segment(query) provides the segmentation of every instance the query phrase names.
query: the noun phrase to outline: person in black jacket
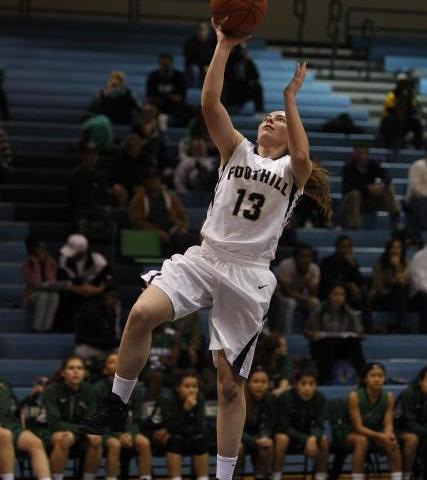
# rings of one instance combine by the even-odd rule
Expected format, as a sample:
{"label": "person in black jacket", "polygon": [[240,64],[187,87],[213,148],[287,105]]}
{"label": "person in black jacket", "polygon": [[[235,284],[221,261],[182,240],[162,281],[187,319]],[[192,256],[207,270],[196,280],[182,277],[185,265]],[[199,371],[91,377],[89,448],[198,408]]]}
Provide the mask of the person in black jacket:
{"label": "person in black jacket", "polygon": [[346,235],[342,235],[337,238],[335,245],[335,253],[324,258],[320,264],[320,272],[321,270],[319,289],[319,296],[322,301],[326,300],[333,284],[340,281],[345,287],[347,302],[351,308],[357,310],[361,309],[364,303],[363,280],[358,263],[353,254],[353,244],[351,238]]}
{"label": "person in black jacket", "polygon": [[199,389],[199,383],[197,373],[191,369],[177,374],[176,388],[171,394],[163,396],[157,404],[151,417],[155,430],[153,437],[155,443],[162,446],[166,452],[168,475],[170,479],[181,478],[182,455],[192,456],[194,472],[197,480],[208,480],[208,458],[205,404],[204,398]]}
{"label": "person in black jacket", "polygon": [[244,461],[245,454],[250,454],[254,465],[255,473],[255,478],[268,478],[271,471],[273,455],[273,436],[274,426],[276,419],[276,398],[273,394],[268,392],[269,388],[269,377],[266,371],[261,367],[256,367],[251,373],[248,379],[245,390],[246,402],[246,418],[236,471],[239,472],[240,468]]}
{"label": "person in black jacket", "polygon": [[326,415],[326,400],[323,394],[317,390],[316,373],[312,368],[308,367],[299,371],[295,377],[294,388],[283,393],[278,400],[278,406],[279,416],[275,439],[274,469],[273,480],[280,480],[282,476],[282,470],[285,454],[290,446],[303,451],[306,456],[314,458],[316,462],[316,480],[326,480],[329,452],[329,442],[324,430],[324,423]]}
{"label": "person in black jacket", "polygon": [[426,475],[427,461],[427,367],[424,367],[417,376],[416,381],[406,387],[398,399],[395,412],[396,422],[396,426],[399,431],[399,438],[402,443],[403,471],[403,480],[410,480],[417,453],[417,450],[424,460],[424,471]]}
{"label": "person in black jacket", "polygon": [[104,359],[105,355],[118,346],[121,327],[121,306],[120,295],[118,289],[112,285],[108,285],[101,296],[95,298],[82,306],[75,316],[74,321],[76,337],[76,344],[75,353],[81,356],[87,360],[91,357],[96,357],[100,359]]}
{"label": "person in black jacket", "polygon": [[263,91],[257,67],[253,61],[249,56],[247,51],[242,45],[238,45],[232,50],[226,67],[224,81],[224,88],[225,102],[226,106],[235,106],[241,108],[247,101],[253,101],[255,106],[255,112],[261,114],[264,112],[264,104]]}
{"label": "person in black jacket", "polygon": [[159,57],[159,68],[151,72],[147,78],[146,91],[147,99],[157,105],[162,113],[170,115],[174,121],[178,126],[184,125],[191,117],[192,111],[185,102],[186,99],[187,87],[185,76],[181,71],[173,68],[173,58],[171,54],[167,53],[162,53]]}
{"label": "person in black jacket", "polygon": [[354,147],[352,160],[345,165],[342,171],[343,197],[341,205],[340,212],[344,225],[349,228],[356,229],[360,227],[361,223],[361,214],[375,211],[384,206],[388,211],[393,226],[400,213],[400,209],[396,199],[395,192],[390,178],[385,169],[381,167],[379,163],[369,158],[369,148],[363,145],[357,145]]}
{"label": "person in black jacket", "polygon": [[195,34],[184,43],[184,52],[186,68],[187,78],[189,82],[189,86],[196,87],[200,87],[203,81],[208,67],[211,61],[215,47],[215,43],[210,35],[210,29],[208,23],[200,23],[197,27]]}

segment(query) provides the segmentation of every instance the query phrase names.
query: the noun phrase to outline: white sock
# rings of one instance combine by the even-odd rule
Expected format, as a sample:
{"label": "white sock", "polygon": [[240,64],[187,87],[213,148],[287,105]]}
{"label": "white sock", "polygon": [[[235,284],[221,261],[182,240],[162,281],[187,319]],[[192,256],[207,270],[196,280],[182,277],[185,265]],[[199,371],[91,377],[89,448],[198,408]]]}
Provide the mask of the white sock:
{"label": "white sock", "polygon": [[272,476],[272,480],[281,480],[282,478],[282,472],[273,472]]}
{"label": "white sock", "polygon": [[325,473],[315,473],[315,480],[326,480],[327,476],[327,474]]}
{"label": "white sock", "polygon": [[410,480],[411,478],[411,472],[404,472],[403,475],[403,480]]}
{"label": "white sock", "polygon": [[209,480],[209,477],[207,476],[200,476],[195,478],[198,480]]}
{"label": "white sock", "polygon": [[117,480],[117,477],[106,477],[106,480]]}
{"label": "white sock", "polygon": [[142,475],[138,478],[140,478],[140,480],[152,480],[152,476],[150,475]]}
{"label": "white sock", "polygon": [[62,474],[52,474],[53,480],[63,480],[64,476],[63,472]]}
{"label": "white sock", "polygon": [[130,380],[122,378],[116,374],[115,374],[113,383],[112,392],[118,395],[125,404],[128,403],[133,390],[137,382],[137,379]]}
{"label": "white sock", "polygon": [[391,480],[402,480],[402,472],[392,472],[391,475]]}
{"label": "white sock", "polygon": [[51,477],[42,477],[37,480],[52,480]]}
{"label": "white sock", "polygon": [[94,473],[90,473],[84,472],[83,476],[83,480],[94,480],[96,476],[96,474]]}
{"label": "white sock", "polygon": [[232,457],[234,458],[227,457],[223,457],[218,454],[217,453],[216,480],[232,480],[233,475],[234,471],[237,461],[238,457]]}
{"label": "white sock", "polygon": [[356,473],[352,473],[352,480],[363,480],[364,478],[364,474]]}
{"label": "white sock", "polygon": [[177,477],[172,477],[171,480],[182,480],[182,477],[180,476],[175,476]]}
{"label": "white sock", "polygon": [[14,480],[14,473],[4,473],[6,474],[1,474],[1,476],[2,480]]}

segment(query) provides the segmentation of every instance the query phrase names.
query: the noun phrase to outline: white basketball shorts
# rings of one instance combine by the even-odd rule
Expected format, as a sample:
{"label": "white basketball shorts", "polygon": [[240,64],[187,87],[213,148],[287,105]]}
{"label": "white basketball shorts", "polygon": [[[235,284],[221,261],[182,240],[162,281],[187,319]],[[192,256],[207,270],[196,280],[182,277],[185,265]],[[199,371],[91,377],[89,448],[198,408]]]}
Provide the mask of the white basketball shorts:
{"label": "white basketball shorts", "polygon": [[218,351],[223,350],[229,363],[240,376],[248,378],[258,337],[262,330],[266,317],[272,295],[276,287],[277,281],[267,262],[259,261],[214,248],[204,241],[202,245],[189,248],[184,255],[176,254],[164,262],[161,271],[150,271],[140,277],[148,284],[151,283],[164,291],[171,300],[174,308],[174,321],[200,309],[212,307],[209,319],[210,341],[209,348],[212,352],[214,362],[216,366]]}

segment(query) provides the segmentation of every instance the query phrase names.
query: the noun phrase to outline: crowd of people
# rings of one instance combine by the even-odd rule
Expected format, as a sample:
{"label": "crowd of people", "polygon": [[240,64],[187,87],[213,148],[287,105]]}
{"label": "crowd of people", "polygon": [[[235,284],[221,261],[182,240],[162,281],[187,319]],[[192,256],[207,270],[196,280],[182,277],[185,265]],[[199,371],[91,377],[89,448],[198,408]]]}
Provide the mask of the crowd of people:
{"label": "crowd of people", "polygon": [[[30,458],[34,477],[41,479],[63,480],[69,458],[81,458],[82,479],[93,480],[99,472],[101,457],[105,456],[105,478],[112,480],[118,478],[121,463],[135,455],[140,480],[151,480],[153,473],[153,456],[165,455],[168,478],[182,478],[182,456],[191,456],[194,475],[200,480],[209,478],[209,454],[215,453],[215,409],[206,409],[206,392],[202,378],[195,369],[174,370],[171,384],[150,401],[144,399],[145,385],[142,381],[132,395],[128,407],[130,420],[126,432],[110,432],[102,436],[83,434],[80,427],[84,417],[91,412],[111,388],[119,355],[113,352],[104,357],[101,372],[88,372],[84,358],[74,354],[64,359],[61,367],[50,379],[43,377],[37,378],[31,393],[18,403],[10,384],[0,379],[0,475],[3,480],[13,480],[15,455],[27,454]],[[404,389],[397,398],[385,387],[386,373],[384,366],[378,363],[366,364],[361,374],[360,386],[350,391],[347,398],[328,400],[317,387],[317,372],[310,363],[301,363],[289,381],[281,377],[284,365],[271,362],[269,357],[266,365],[257,362],[264,356],[257,356],[246,386],[247,413],[235,476],[244,475],[243,460],[246,454],[251,457],[256,478],[282,479],[287,454],[299,453],[313,459],[316,466],[315,479],[322,480],[330,473],[333,478],[338,478],[345,457],[352,454],[352,479],[362,479],[368,453],[379,452],[387,456],[393,480],[410,480],[418,457],[425,464],[427,456],[427,367],[422,369],[415,380]],[[270,337],[261,348],[271,348],[274,341]],[[284,344],[277,347],[283,354]]]}

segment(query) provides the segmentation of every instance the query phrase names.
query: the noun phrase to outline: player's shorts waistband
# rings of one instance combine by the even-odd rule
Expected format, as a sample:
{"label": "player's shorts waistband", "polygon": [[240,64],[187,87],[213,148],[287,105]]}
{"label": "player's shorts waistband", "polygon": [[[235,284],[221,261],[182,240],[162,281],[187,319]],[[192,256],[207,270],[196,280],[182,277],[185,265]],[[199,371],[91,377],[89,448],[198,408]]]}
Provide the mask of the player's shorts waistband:
{"label": "player's shorts waistband", "polygon": [[216,247],[206,241],[208,240],[203,240],[201,247],[202,253],[212,254],[213,255],[224,261],[241,265],[253,266],[261,267],[265,267],[269,268],[270,264],[268,260],[259,259],[252,257],[247,256],[240,254],[229,252],[223,249]]}

